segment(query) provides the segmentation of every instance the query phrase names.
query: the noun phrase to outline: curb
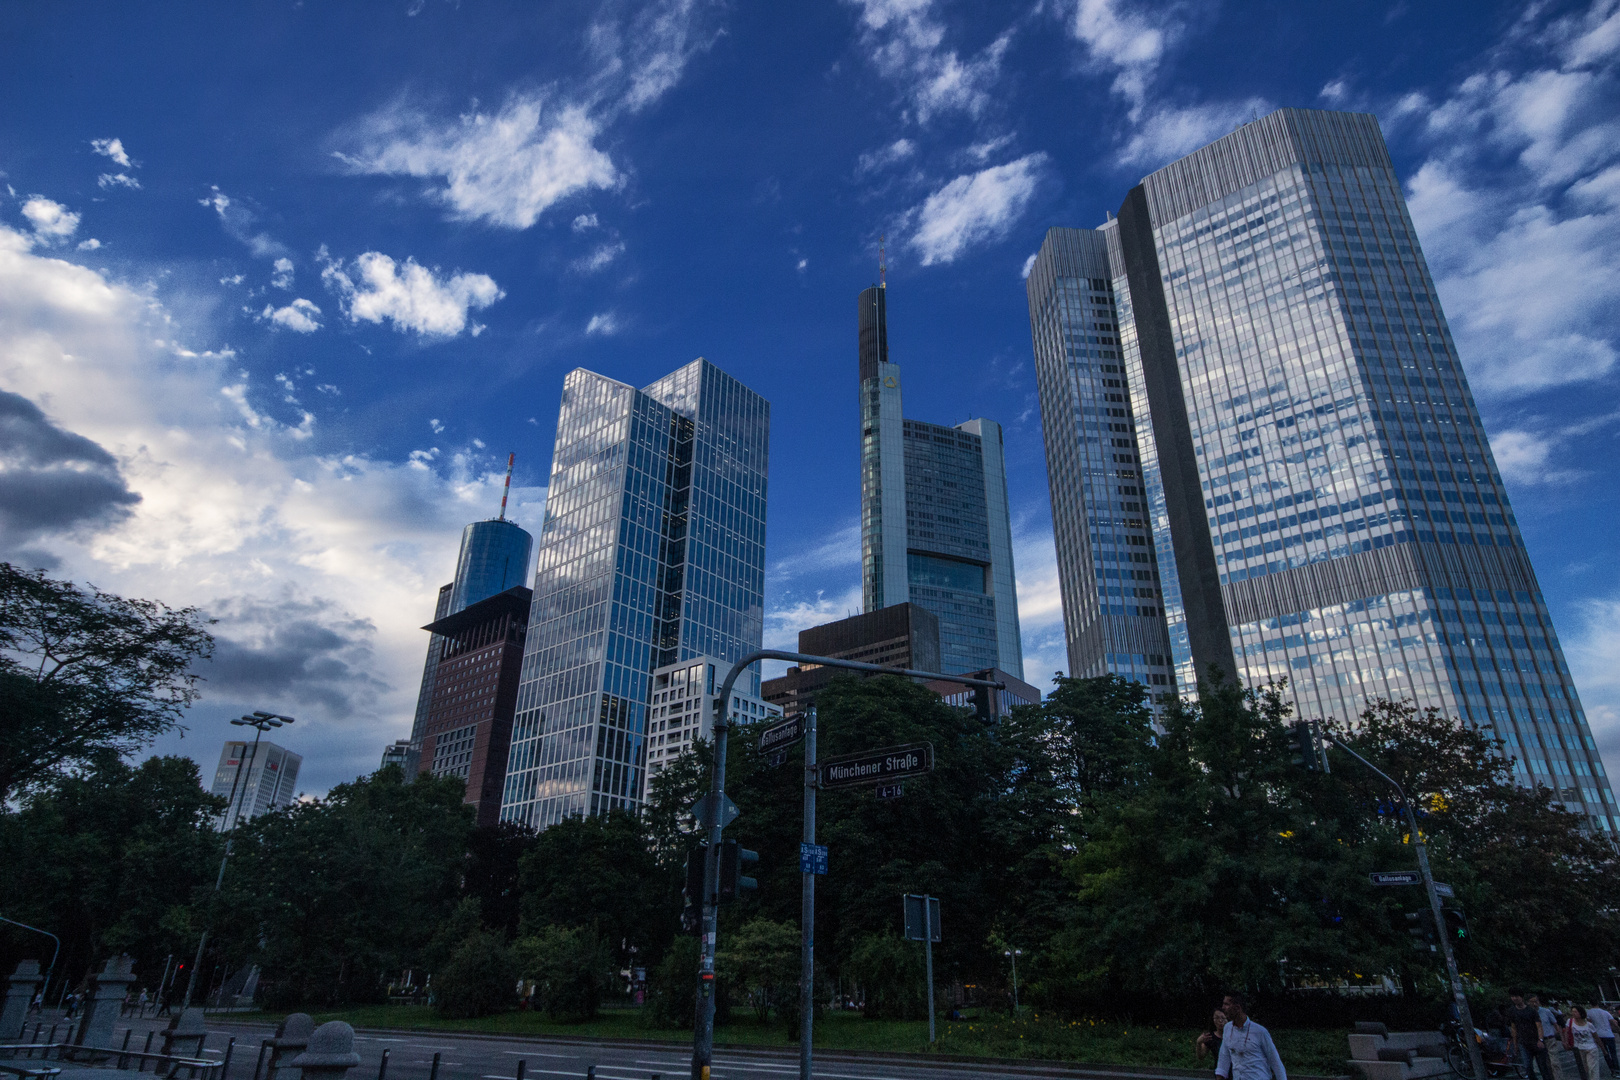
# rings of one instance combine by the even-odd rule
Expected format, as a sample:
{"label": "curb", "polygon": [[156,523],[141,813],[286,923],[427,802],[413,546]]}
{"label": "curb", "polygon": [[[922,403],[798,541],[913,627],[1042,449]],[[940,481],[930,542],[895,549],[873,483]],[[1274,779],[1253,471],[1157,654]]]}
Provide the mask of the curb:
{"label": "curb", "polygon": [[[818,1061],[855,1063],[877,1061],[899,1064],[908,1063],[966,1070],[992,1066],[1009,1071],[1049,1076],[1131,1078],[1135,1080],[1208,1080],[1213,1071],[1162,1067],[1158,1068],[1069,1061],[919,1053],[880,1050],[862,1051],[816,1048],[815,1056]],[[690,1043],[616,1037],[562,1036],[459,1031],[428,1028],[398,1028],[356,1027],[357,1034],[423,1037],[543,1045],[590,1046],[619,1049],[659,1049],[673,1052],[690,1049]],[[774,1060],[798,1061],[798,1049],[765,1047],[758,1044],[729,1044],[716,1041],[714,1052],[731,1056],[749,1055]],[[1290,1080],[1352,1080],[1348,1075],[1329,1076],[1290,1072]],[[261,1021],[239,1021],[240,1026],[273,1029],[276,1025]]]}

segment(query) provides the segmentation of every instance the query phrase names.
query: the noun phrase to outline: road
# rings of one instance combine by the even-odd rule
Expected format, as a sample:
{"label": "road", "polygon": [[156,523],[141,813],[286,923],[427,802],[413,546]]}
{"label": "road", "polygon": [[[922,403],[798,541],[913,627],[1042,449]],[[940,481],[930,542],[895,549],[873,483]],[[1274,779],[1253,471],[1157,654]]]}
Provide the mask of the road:
{"label": "road", "polygon": [[[685,1080],[690,1071],[690,1047],[664,1043],[638,1045],[552,1038],[365,1031],[357,1033],[355,1047],[362,1063],[351,1071],[347,1080],[378,1080],[385,1049],[389,1053],[385,1080],[428,1080],[435,1052],[441,1056],[438,1080],[517,1080],[520,1062],[525,1080],[589,1077],[592,1066],[598,1080]],[[1081,1070],[1063,1066],[1011,1065],[902,1060],[853,1052],[819,1052],[813,1076],[830,1080],[1036,1080],[1043,1078],[1112,1078],[1140,1080],[1155,1073],[1103,1067]],[[711,1080],[793,1080],[798,1073],[797,1047],[786,1046],[780,1049],[717,1049]],[[210,1014],[206,1056],[222,1057],[229,1037],[237,1038],[228,1080],[252,1080],[259,1045],[274,1032],[270,1025],[234,1021]],[[140,1049],[148,1031],[161,1030],[168,1020],[120,1020],[113,1035],[115,1044],[122,1044],[125,1027],[132,1029],[129,1048]],[[1193,1075],[1177,1069],[1156,1074],[1171,1080]],[[153,1040],[154,1051],[162,1044],[160,1035]]]}

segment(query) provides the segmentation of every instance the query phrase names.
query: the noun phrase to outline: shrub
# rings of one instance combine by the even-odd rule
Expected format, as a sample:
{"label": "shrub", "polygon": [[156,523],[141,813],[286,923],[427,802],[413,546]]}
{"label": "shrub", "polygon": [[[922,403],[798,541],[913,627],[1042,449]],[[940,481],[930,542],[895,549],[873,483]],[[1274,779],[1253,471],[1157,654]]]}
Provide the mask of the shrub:
{"label": "shrub", "polygon": [[447,1018],[469,1018],[488,1015],[506,1010],[513,1003],[518,975],[517,965],[511,951],[499,933],[474,931],[452,953],[433,982],[438,1012]]}
{"label": "shrub", "polygon": [[566,1022],[583,1022],[596,1017],[604,990],[610,985],[611,974],[608,950],[591,929],[551,926],[518,942],[524,976],[535,981],[534,1005],[551,1019]]}
{"label": "shrub", "polygon": [[917,1019],[926,1013],[926,999],[924,995],[925,970],[921,945],[903,940],[891,934],[870,934],[857,941],[850,957],[849,970],[864,992],[864,1015],[868,1018],[895,1019]]}

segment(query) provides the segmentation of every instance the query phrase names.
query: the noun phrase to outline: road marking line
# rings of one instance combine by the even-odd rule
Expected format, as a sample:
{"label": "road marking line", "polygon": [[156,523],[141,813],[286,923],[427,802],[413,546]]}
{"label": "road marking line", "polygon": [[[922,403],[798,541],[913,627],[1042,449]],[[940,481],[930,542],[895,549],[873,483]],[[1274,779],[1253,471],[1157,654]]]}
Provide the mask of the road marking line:
{"label": "road marking line", "polygon": [[507,1050],[499,1052],[509,1055],[522,1057],[533,1056],[538,1057],[557,1058],[567,1060],[572,1060],[579,1055],[558,1054],[554,1054],[535,1051],[513,1051]]}

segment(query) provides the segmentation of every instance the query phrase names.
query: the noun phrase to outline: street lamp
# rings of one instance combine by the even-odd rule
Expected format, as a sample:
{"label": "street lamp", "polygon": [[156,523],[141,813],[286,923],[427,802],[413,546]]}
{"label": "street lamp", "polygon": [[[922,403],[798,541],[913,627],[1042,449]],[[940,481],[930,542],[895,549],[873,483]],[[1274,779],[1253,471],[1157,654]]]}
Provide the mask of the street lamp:
{"label": "street lamp", "polygon": [[1004,951],[1004,955],[1010,958],[1012,962],[1013,1000],[1014,1007],[1013,1011],[1015,1017],[1019,1014],[1018,985],[1016,962],[1018,956],[1022,955],[1022,949],[1014,949]]}
{"label": "street lamp", "polygon": [[[235,826],[241,815],[241,808],[235,805],[244,765],[249,759],[256,760],[257,747],[264,732],[294,722],[294,718],[262,711],[256,711],[251,714],[229,721],[232,725],[254,727],[256,732],[251,749],[251,755],[239,754],[231,791],[225,811],[226,839],[215,887],[216,895],[221,891],[224,871],[231,851],[231,841]],[[181,1011],[190,1006],[210,929],[205,928],[201,936],[194,964],[189,977]],[[246,789],[242,788],[242,797],[245,804]]]}

